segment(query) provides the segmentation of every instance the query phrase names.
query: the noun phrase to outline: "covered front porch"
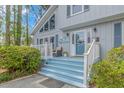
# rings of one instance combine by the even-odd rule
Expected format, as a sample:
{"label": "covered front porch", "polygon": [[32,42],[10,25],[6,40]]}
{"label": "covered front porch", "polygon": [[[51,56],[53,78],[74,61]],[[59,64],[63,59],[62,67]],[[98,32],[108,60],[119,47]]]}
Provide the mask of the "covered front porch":
{"label": "covered front porch", "polygon": [[40,50],[42,58],[46,60],[45,65],[44,63],[44,68],[39,72],[44,75],[61,81],[74,85],[80,87],[86,87],[88,86],[87,82],[89,75],[89,73],[91,69],[93,63],[100,59],[100,46],[98,42],[96,42],[96,39],[93,39],[91,42],[91,43],[87,49],[87,51],[83,51],[83,53],[82,55],[74,56],[65,55],[63,52],[63,48],[61,47],[56,49],[56,51],[53,47],[53,45],[51,42],[50,44],[46,43],[42,45],[35,45],[31,46],[34,47]]}

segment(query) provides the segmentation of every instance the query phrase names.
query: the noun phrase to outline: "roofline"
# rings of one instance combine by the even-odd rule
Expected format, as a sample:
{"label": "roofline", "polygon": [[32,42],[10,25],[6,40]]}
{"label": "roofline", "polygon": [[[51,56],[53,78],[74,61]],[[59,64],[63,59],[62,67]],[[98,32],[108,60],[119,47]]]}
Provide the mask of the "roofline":
{"label": "roofline", "polygon": [[57,8],[57,5],[51,5],[43,16],[42,16],[33,29],[31,35],[34,35],[38,30],[40,28],[42,24],[40,23],[44,23],[44,21],[48,18],[46,17],[51,15],[49,14],[51,14],[53,10]]}

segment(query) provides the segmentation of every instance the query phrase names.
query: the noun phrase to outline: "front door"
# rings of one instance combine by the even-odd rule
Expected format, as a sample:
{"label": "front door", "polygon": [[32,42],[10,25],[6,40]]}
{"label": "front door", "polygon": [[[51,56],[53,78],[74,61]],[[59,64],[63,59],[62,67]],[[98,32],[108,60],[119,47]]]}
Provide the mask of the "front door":
{"label": "front door", "polygon": [[76,51],[76,55],[83,55],[83,54],[85,50],[85,37],[84,32],[77,32],[75,35],[75,40],[76,44],[75,42]]}
{"label": "front door", "polygon": [[122,27],[121,23],[118,23],[114,24],[114,46],[115,48],[121,46],[122,44]]}
{"label": "front door", "polygon": [[87,51],[87,48],[89,44],[90,44],[92,40],[91,41],[92,37],[92,31],[89,27],[89,29],[84,29],[79,31],[75,31],[70,33],[70,52],[71,56],[82,56],[84,53],[85,52]]}
{"label": "front door", "polygon": [[85,51],[85,42],[86,44],[85,40],[86,42],[86,37],[85,32],[87,31],[77,31],[79,32],[76,31],[74,32],[72,32],[70,36],[70,42],[71,40],[70,45],[70,52],[71,56],[74,56],[83,55],[83,54]]}

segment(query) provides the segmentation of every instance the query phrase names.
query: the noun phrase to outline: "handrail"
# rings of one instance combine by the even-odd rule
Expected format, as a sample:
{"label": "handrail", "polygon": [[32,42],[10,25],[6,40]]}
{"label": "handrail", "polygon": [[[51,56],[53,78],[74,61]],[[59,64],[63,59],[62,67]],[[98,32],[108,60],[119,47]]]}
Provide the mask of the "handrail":
{"label": "handrail", "polygon": [[95,39],[93,39],[93,40],[90,47],[86,53],[84,53],[84,86],[87,87],[88,87],[88,80],[90,71],[92,66],[96,59],[97,60],[100,56],[100,52],[99,54],[100,50],[98,49],[100,49],[98,44],[97,44]]}
{"label": "handrail", "polygon": [[88,55],[90,52],[95,42],[95,40],[94,38],[91,44],[90,48],[89,48],[87,53],[84,53],[84,55]]}

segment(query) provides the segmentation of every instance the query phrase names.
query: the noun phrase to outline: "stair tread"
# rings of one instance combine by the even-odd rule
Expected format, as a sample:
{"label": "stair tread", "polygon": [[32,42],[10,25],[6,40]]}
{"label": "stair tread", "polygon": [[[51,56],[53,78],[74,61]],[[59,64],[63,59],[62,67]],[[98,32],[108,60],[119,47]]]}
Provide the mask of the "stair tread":
{"label": "stair tread", "polygon": [[46,66],[50,67],[48,66],[52,67],[59,68],[67,70],[75,71],[83,73],[83,69],[81,70],[80,70],[73,68],[74,69],[70,68],[72,69],[65,67],[59,66],[55,66],[51,64],[48,64],[44,66]]}
{"label": "stair tread", "polygon": [[54,75],[49,73],[50,74],[46,73],[48,74],[42,72],[42,74],[40,71],[40,74],[50,77],[51,77],[58,80],[62,81],[66,83],[80,87],[84,86],[83,85],[83,83],[78,82],[74,81],[64,78]]}
{"label": "stair tread", "polygon": [[65,72],[62,72],[62,71],[58,73],[58,71],[51,69],[47,68],[43,68],[43,70],[46,70],[51,72],[60,74],[65,75],[71,77],[72,77],[83,80],[83,74],[82,76],[78,75],[75,76],[75,75]]}
{"label": "stair tread", "polygon": [[68,65],[78,67],[83,67],[83,63],[82,65],[69,63],[70,62],[62,62],[51,60],[47,62],[49,63],[47,64],[51,63],[49,62],[57,64]]}
{"label": "stair tread", "polygon": [[59,58],[51,58],[47,59],[45,63],[48,63],[43,65],[45,66],[43,67],[42,67],[40,72],[39,73],[46,76],[59,80],[64,82],[75,86],[82,87],[84,86],[85,87],[83,83],[84,78],[83,77],[84,70],[83,69],[84,64],[83,62],[83,58],[80,59],[82,60],[79,60],[71,58],[65,58],[61,57]]}
{"label": "stair tread", "polygon": [[56,60],[63,61],[67,61],[76,62],[74,61],[79,62],[83,63],[83,58],[82,60],[71,58],[63,58],[59,57],[61,58],[51,58],[47,60]]}

